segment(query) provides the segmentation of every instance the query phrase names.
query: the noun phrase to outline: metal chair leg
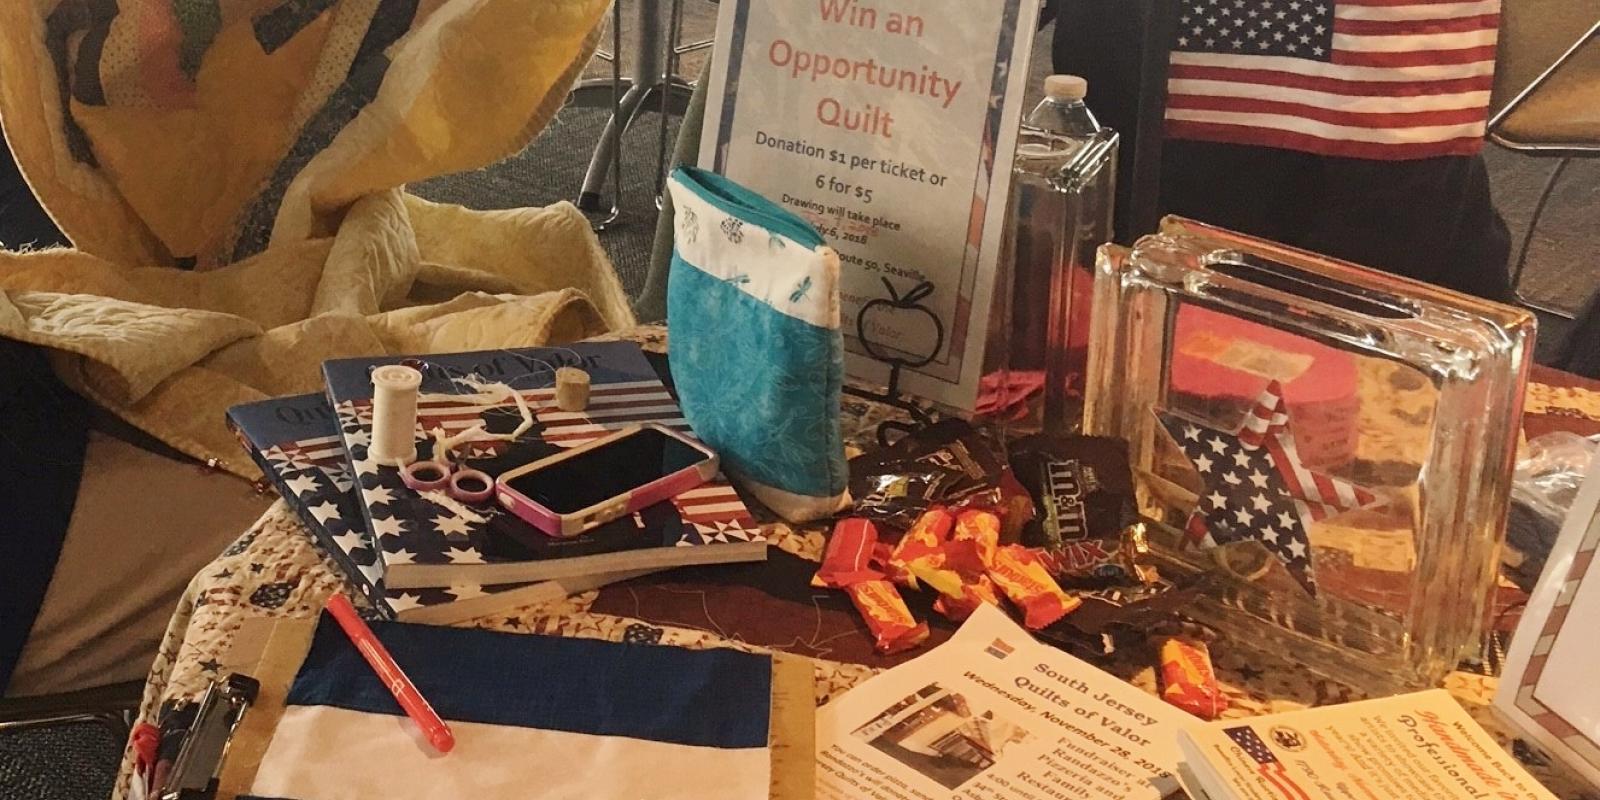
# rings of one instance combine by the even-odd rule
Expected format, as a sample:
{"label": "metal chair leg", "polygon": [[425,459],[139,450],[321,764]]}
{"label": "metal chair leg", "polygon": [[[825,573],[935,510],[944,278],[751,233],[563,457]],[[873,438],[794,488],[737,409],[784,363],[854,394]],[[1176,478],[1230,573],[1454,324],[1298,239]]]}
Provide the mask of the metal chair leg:
{"label": "metal chair leg", "polygon": [[1572,159],[1568,157],[1559,160],[1547,180],[1534,209],[1527,228],[1522,239],[1511,275],[1511,286],[1514,295],[1522,305],[1557,316],[1568,319],[1573,319],[1573,313],[1547,305],[1529,300],[1521,293],[1521,282],[1525,272],[1526,262],[1538,224],[1556,187]]}
{"label": "metal chair leg", "polygon": [[683,15],[683,0],[671,0],[672,4],[669,13],[669,29],[666,45],[666,58],[661,77],[662,84],[660,115],[658,130],[658,156],[655,189],[655,201],[658,211],[663,207],[662,195],[665,191],[668,153],[669,110],[673,93],[672,88],[678,67],[680,54],[678,44],[682,33]]}

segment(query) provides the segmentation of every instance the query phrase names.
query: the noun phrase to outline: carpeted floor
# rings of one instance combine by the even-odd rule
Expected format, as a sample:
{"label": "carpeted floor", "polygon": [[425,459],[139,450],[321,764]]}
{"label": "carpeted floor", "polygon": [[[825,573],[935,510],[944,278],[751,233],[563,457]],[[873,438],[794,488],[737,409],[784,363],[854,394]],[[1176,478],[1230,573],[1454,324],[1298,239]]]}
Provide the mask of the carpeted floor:
{"label": "carpeted floor", "polygon": [[[525,151],[485,170],[434,179],[411,188],[427,198],[479,208],[505,208],[543,205],[576,197],[593,148],[607,117],[607,111],[569,108]],[[1528,298],[1575,310],[1600,282],[1600,262],[1591,257],[1600,250],[1600,161],[1574,163],[1555,192],[1537,230],[1529,256],[1524,291]],[[122,747],[102,727],[76,725],[26,733],[0,734],[0,800],[100,800],[108,795]],[[647,111],[624,138],[622,216],[599,235],[630,294],[639,292],[645,279],[656,218],[655,195],[659,115]],[[1519,242],[1553,161],[1518,156],[1491,146],[1486,152],[1496,202]],[[704,39],[713,28],[716,6],[703,0],[688,0],[684,40]],[[1566,330],[1561,319],[1544,319],[1543,350],[1548,351]],[[680,72],[696,76],[700,56],[690,56]],[[591,77],[609,76],[610,66],[598,62],[588,71]],[[1048,72],[1047,58],[1036,58],[1034,73]],[[1038,53],[1048,53],[1047,34],[1040,37]],[[669,121],[668,142],[676,136],[676,123]]]}
{"label": "carpeted floor", "polygon": [[0,734],[0,798],[7,800],[103,800],[109,796],[115,779],[123,744],[110,728],[97,724],[72,724]]}

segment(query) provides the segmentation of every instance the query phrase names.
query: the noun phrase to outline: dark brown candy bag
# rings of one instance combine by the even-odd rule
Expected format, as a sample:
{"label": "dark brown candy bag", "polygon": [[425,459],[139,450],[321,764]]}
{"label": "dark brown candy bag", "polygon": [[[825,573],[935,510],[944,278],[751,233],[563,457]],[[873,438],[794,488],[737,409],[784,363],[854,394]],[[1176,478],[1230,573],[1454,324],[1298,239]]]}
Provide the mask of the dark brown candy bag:
{"label": "dark brown candy bag", "polygon": [[1109,550],[1127,527],[1137,520],[1133,483],[1126,442],[1114,438],[1038,434],[1018,440],[1011,447],[1010,465],[1013,473],[1035,500],[1038,512],[1033,521],[1023,527],[1022,542],[1032,547],[1057,548],[1065,543],[1105,539]]}

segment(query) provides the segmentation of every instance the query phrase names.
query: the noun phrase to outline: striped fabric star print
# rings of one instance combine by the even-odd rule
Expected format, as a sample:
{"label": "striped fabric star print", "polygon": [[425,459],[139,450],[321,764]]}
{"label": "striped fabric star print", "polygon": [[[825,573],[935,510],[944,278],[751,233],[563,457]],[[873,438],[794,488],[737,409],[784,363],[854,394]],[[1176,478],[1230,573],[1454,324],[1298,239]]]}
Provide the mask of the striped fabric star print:
{"label": "striped fabric star print", "polygon": [[1177,34],[1170,60],[1166,130],[1174,138],[1299,150],[1321,155],[1391,160],[1475,154],[1481,147],[1493,77],[1501,0],[1457,2],[1418,0],[1181,0]]}

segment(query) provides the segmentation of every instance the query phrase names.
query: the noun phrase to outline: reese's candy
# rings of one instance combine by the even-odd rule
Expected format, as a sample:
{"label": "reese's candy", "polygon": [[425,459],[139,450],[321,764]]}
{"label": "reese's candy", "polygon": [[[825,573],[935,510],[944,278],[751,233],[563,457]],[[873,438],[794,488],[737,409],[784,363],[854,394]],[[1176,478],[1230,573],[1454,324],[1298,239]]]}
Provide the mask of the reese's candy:
{"label": "reese's candy", "polygon": [[929,637],[929,630],[926,624],[915,620],[895,586],[886,580],[864,580],[848,586],[846,590],[873,635],[875,651],[887,655],[903,651],[919,645]]}
{"label": "reese's candy", "polygon": [[1165,701],[1205,720],[1214,720],[1230,705],[1216,677],[1207,646],[1203,643],[1192,639],[1174,637],[1165,640],[1160,648],[1160,659],[1163,688],[1162,696]]}
{"label": "reese's candy", "polygon": [[884,577],[881,572],[870,567],[878,537],[877,528],[868,519],[848,518],[839,521],[835,526],[827,544],[823,560],[812,582],[816,586],[835,588],[844,588],[864,580],[879,579]]}
{"label": "reese's candy", "polygon": [[1029,549],[1015,545],[998,548],[987,573],[1011,601],[1024,611],[1024,625],[1032,631],[1049,626],[1081,605],[1081,601],[1067,595],[1045,569],[1036,556]]}

